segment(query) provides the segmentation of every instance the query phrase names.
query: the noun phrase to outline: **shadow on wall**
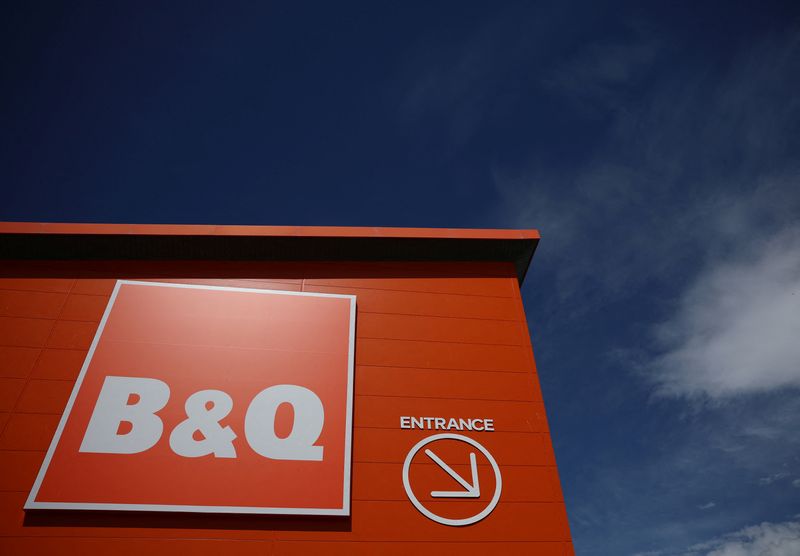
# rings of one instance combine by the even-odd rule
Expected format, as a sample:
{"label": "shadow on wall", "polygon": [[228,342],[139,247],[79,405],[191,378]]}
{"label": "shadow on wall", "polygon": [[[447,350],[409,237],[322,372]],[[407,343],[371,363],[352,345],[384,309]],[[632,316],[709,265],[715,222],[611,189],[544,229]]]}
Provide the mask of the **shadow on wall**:
{"label": "shadow on wall", "polygon": [[351,517],[307,516],[284,516],[262,515],[139,512],[110,512],[45,510],[27,510],[23,523],[25,527],[85,527],[185,529],[228,530],[316,531],[331,532],[352,532]]}

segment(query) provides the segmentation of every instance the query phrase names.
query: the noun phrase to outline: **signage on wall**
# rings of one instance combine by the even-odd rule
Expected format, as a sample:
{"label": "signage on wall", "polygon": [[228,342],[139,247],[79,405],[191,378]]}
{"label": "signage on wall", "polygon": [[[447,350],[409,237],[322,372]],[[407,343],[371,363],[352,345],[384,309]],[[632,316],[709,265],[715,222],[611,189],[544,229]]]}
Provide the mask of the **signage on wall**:
{"label": "signage on wall", "polygon": [[118,281],[28,500],[25,509],[85,509],[327,515],[349,515],[355,314],[355,296],[148,282]]}
{"label": "signage on wall", "polygon": [[[422,439],[410,449],[404,461],[402,473],[403,486],[409,499],[416,509],[426,517],[440,524],[451,526],[468,526],[486,518],[494,509],[499,501],[502,490],[502,477],[498,464],[492,455],[482,444],[465,435],[447,432],[432,435]],[[494,431],[493,419],[467,419],[401,416],[399,425],[404,429],[465,430]]]}

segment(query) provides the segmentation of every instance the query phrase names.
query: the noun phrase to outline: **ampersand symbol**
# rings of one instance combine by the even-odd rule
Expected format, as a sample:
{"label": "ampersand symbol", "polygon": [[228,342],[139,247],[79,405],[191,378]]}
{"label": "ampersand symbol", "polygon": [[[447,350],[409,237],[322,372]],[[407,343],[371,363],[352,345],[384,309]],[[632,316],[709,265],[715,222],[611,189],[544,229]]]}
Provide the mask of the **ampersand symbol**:
{"label": "ampersand symbol", "polygon": [[[219,422],[229,414],[233,406],[233,402],[230,396],[224,392],[217,390],[204,390],[195,393],[188,398],[185,404],[185,411],[188,418],[175,427],[170,436],[170,446],[176,454],[186,457],[199,457],[213,453],[216,458],[236,458],[236,452],[232,442],[237,436],[229,426],[221,427]],[[203,440],[196,440],[193,436],[196,430],[204,436]]]}

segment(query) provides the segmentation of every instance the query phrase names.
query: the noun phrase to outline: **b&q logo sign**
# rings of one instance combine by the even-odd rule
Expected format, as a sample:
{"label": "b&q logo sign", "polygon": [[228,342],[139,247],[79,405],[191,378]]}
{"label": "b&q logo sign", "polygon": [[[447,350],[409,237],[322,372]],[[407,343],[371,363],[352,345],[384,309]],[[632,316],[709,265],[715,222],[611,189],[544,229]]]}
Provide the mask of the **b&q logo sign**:
{"label": "b&q logo sign", "polygon": [[351,432],[355,319],[355,297],[349,296],[144,282],[118,281],[60,423],[25,507],[33,509],[104,509],[287,514],[349,515]]}

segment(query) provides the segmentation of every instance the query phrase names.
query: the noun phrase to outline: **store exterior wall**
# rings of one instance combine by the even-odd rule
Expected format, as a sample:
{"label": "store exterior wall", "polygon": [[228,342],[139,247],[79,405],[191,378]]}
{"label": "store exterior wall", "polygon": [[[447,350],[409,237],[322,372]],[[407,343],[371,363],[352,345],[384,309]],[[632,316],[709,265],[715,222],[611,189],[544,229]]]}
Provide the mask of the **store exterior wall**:
{"label": "store exterior wall", "polygon": [[[0,281],[0,554],[348,554],[573,554],[569,529],[515,269],[509,262],[415,262],[106,261],[4,261]],[[118,279],[351,295],[357,296],[350,517],[43,510],[25,511],[24,506],[115,285]],[[503,482],[498,504],[483,518],[465,526],[451,527],[423,515],[410,500],[402,478],[404,463],[411,449],[424,439],[444,432],[467,436],[481,445],[495,460]],[[436,515],[460,518],[478,514],[494,493],[490,466],[483,459],[477,463],[484,491],[477,499],[435,498],[418,491],[419,503]],[[438,427],[410,428],[411,417],[481,418],[484,430],[447,430]],[[470,467],[464,456],[443,446],[437,449],[469,483]],[[429,460],[416,477],[442,472]],[[454,480],[444,486],[459,490]]]}

